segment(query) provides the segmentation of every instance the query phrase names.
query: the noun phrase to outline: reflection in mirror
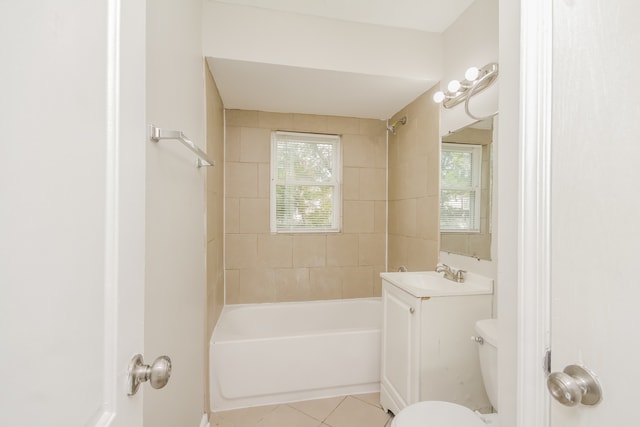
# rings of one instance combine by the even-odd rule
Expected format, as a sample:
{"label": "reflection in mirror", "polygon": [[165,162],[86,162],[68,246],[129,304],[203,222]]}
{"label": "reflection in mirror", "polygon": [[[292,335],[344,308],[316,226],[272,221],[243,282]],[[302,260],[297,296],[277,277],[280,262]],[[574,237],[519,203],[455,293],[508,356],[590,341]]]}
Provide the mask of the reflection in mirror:
{"label": "reflection in mirror", "polygon": [[441,157],[440,231],[440,250],[446,252],[487,260],[491,259],[491,178],[492,160],[491,149],[493,137],[493,119],[487,119],[469,125],[442,138]]}

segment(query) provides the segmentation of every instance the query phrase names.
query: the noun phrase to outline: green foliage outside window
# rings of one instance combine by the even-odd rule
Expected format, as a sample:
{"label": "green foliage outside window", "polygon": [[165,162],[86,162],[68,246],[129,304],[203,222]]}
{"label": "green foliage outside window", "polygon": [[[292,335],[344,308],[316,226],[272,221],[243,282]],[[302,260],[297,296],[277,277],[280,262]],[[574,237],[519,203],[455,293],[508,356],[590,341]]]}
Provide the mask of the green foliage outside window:
{"label": "green foliage outside window", "polygon": [[336,167],[337,143],[330,143],[318,142],[314,139],[327,136],[301,136],[296,138],[294,134],[288,134],[283,138],[281,134],[276,134],[275,152],[276,170],[275,195],[275,216],[277,231],[315,231],[336,228],[335,219]]}
{"label": "green foliage outside window", "polygon": [[481,156],[481,151],[473,146],[460,145],[461,149],[450,149],[443,146],[441,157],[441,186],[440,209],[440,229],[444,231],[479,231],[479,207],[476,199],[479,195],[479,171],[480,159],[473,156]]}

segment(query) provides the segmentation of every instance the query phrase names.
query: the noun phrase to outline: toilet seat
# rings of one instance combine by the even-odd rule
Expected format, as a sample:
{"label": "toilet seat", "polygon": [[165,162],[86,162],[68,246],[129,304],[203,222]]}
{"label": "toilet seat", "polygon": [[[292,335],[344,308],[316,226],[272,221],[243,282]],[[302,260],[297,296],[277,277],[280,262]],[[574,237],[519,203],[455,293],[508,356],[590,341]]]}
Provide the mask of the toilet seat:
{"label": "toilet seat", "polygon": [[402,410],[395,416],[391,425],[393,427],[424,427],[428,426],[449,427],[488,427],[477,414],[471,410],[463,406],[449,402],[439,401],[423,401],[408,406]]}

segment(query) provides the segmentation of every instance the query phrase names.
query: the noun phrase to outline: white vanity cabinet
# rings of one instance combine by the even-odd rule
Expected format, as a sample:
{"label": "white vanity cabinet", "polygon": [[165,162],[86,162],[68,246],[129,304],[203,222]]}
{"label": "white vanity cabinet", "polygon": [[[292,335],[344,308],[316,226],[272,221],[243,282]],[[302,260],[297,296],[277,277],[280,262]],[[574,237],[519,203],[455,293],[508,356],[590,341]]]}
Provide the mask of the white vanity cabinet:
{"label": "white vanity cabinet", "polygon": [[468,278],[466,283],[460,284],[446,280],[432,272],[411,273],[382,273],[382,308],[383,312],[381,374],[381,390],[380,397],[383,408],[396,414],[407,405],[423,400],[443,400],[461,404],[473,409],[489,408],[490,404],[483,387],[476,344],[471,338],[475,333],[474,327],[476,320],[491,318],[493,281],[479,276]]}

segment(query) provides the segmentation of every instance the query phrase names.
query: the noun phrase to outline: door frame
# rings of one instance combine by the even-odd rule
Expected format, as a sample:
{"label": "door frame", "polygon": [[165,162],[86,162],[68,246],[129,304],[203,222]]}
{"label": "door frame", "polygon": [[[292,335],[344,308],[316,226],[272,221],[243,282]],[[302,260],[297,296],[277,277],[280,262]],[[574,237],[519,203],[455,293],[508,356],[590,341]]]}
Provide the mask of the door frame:
{"label": "door frame", "polygon": [[135,354],[144,352],[144,311],[145,265],[145,188],[147,131],[146,122],[145,48],[146,44],[146,0],[107,0],[107,49],[107,100],[106,113],[107,129],[105,153],[106,163],[104,309],[105,322],[104,365],[104,412],[95,427],[143,426],[143,397],[140,391],[134,396],[128,396],[128,364]]}
{"label": "door frame", "polygon": [[530,1],[521,0],[520,66],[520,94],[519,99],[520,127],[519,204],[520,208],[518,230],[517,331],[516,427],[548,427],[550,399],[546,389],[546,376],[543,369],[545,351],[550,347],[550,304],[551,282],[550,248],[551,212],[550,208],[551,192],[551,165],[552,83],[552,20],[553,0]]}

